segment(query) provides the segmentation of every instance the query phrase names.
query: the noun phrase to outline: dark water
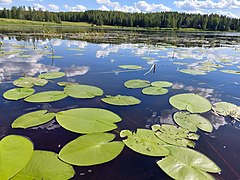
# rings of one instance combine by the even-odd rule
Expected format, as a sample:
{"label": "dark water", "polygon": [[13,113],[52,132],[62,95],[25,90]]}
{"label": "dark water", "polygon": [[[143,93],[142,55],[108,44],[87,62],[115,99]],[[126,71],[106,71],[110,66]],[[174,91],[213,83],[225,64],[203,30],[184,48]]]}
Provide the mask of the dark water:
{"label": "dark water", "polygon": [[[218,47],[209,48],[207,43],[202,47],[191,47],[157,46],[141,44],[122,44],[118,45],[104,44],[93,44],[81,41],[55,39],[35,40],[30,38],[26,41],[16,38],[3,37],[3,44],[2,51],[10,53],[0,55],[0,94],[14,87],[12,81],[25,74],[35,76],[43,72],[54,71],[61,71],[66,72],[66,77],[52,81],[43,87],[35,87],[36,92],[47,90],[64,90],[55,83],[61,81],[68,81],[97,86],[104,90],[104,95],[132,95],[143,101],[140,105],[125,107],[112,106],[101,102],[101,98],[89,99],[75,99],[70,97],[53,103],[43,103],[37,104],[21,101],[10,101],[0,98],[0,139],[10,134],[15,134],[27,136],[33,141],[35,149],[53,151],[58,153],[63,146],[79,136],[62,128],[54,121],[36,128],[25,129],[11,129],[11,124],[18,116],[37,110],[45,109],[52,112],[81,107],[91,107],[104,108],[115,112],[123,119],[118,125],[118,129],[112,132],[116,134],[116,140],[120,140],[118,132],[124,129],[136,130],[138,128],[146,128],[155,123],[173,123],[172,114],[177,111],[169,104],[168,100],[172,95],[188,92],[197,93],[209,99],[212,103],[222,101],[230,102],[239,105],[240,95],[240,75],[226,74],[218,70],[203,76],[197,76],[180,73],[181,68],[196,69],[204,62],[211,62],[223,65],[223,69],[229,69],[240,70],[236,67],[240,65],[240,44],[231,42],[228,35],[210,37],[220,39]],[[240,173],[240,145],[239,141],[240,133],[240,123],[230,119],[216,116],[210,112],[202,114],[212,122],[215,130],[210,134],[198,131],[200,138],[196,143],[195,149],[203,153],[213,160],[222,170],[221,174],[213,175],[218,179],[240,179]],[[125,147],[122,153],[112,161],[101,165],[86,167],[74,167],[76,174],[73,179],[166,179],[171,179],[155,164],[160,158],[149,157],[138,154]],[[128,89],[123,86],[124,82],[131,79],[145,79],[151,81],[163,80],[173,82],[173,86],[166,95],[158,96],[147,96],[142,94],[140,89]],[[118,68],[118,65],[133,64],[144,66],[144,70],[136,71],[127,71]],[[47,52],[52,52],[53,49],[55,55],[63,56],[63,59],[54,59],[48,58]],[[145,73],[156,63],[156,73]],[[18,57],[22,54],[28,54],[32,56],[28,58]],[[172,62],[188,63],[185,65],[177,65]],[[152,60],[145,59],[150,56]]]}

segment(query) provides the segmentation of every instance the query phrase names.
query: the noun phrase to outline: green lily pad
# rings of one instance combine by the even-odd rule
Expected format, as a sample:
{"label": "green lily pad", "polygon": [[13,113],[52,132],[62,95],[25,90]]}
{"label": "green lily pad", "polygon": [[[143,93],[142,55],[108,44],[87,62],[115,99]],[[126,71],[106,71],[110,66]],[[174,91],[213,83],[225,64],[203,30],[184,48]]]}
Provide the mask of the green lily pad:
{"label": "green lily pad", "polygon": [[12,124],[12,128],[27,128],[37,126],[46,123],[50,121],[55,117],[55,113],[47,113],[47,110],[41,110],[37,111],[25,114],[17,118]]}
{"label": "green lily pad", "polygon": [[240,71],[234,70],[220,70],[221,72],[231,74],[236,74],[240,75]]}
{"label": "green lily pad", "polygon": [[61,56],[48,56],[48,58],[55,59],[61,59],[65,57]]}
{"label": "green lily pad", "polygon": [[[189,131],[180,127],[177,127],[173,125],[165,124],[164,124],[161,126],[157,124],[152,126],[152,130],[154,131],[156,136],[163,141],[168,144],[179,146],[183,146],[185,147],[189,146],[190,147],[194,147],[195,145],[195,144],[192,140],[198,140],[199,136],[199,135],[192,133]],[[188,139],[192,139],[190,140]]]}
{"label": "green lily pad", "polygon": [[109,142],[112,141],[115,137],[115,135],[107,133],[100,133],[98,134],[92,134],[80,136],[80,137],[72,141],[66,145],[62,148],[59,154],[59,158],[65,162],[75,165],[80,166],[88,166],[100,164],[111,161],[119,155],[123,149],[124,145],[122,142],[117,141]]}
{"label": "green lily pad", "polygon": [[0,173],[1,179],[6,180],[10,179],[16,174],[24,168],[31,158],[31,157],[33,153],[33,145],[31,141],[24,137],[16,135],[11,135],[4,137],[0,142],[0,152],[1,156],[0,161]]}
{"label": "green lily pad", "polygon": [[35,94],[32,95],[24,99],[25,101],[30,102],[36,103],[47,102],[52,102],[57,101],[63,99],[68,96],[62,91],[45,91],[47,92],[42,92]]}
{"label": "green lily pad", "polygon": [[146,80],[136,79],[132,80],[129,80],[124,83],[125,87],[130,88],[142,88],[150,86],[150,82]]}
{"label": "green lily pad", "polygon": [[127,139],[123,140],[124,144],[134,151],[139,153],[142,154],[150,156],[165,156],[169,154],[169,151],[162,145],[166,144],[165,142],[156,137],[154,132],[152,130],[144,129],[137,129],[136,133],[128,130],[123,130],[119,133],[122,138],[127,137]]}
{"label": "green lily pad", "polygon": [[71,165],[69,165],[61,161],[56,153],[48,151],[41,151],[38,150],[34,151],[31,159],[25,167],[15,176],[10,180],[14,180],[39,179],[46,180],[44,179],[59,180],[64,180],[72,178],[74,176],[75,172]]}
{"label": "green lily pad", "polygon": [[148,88],[144,88],[142,91],[143,94],[148,95],[163,95],[168,93],[168,90],[164,88],[160,87],[146,87]]}
{"label": "green lily pad", "polygon": [[134,65],[122,65],[118,66],[119,68],[126,69],[134,69],[132,70],[138,69],[142,69],[142,66]]}
{"label": "green lily pad", "polygon": [[65,73],[63,72],[47,72],[49,73],[44,73],[39,75],[38,78],[47,79],[55,79],[60,78],[65,76]]}
{"label": "green lily pad", "polygon": [[174,114],[174,120],[177,124],[183,128],[187,129],[192,132],[196,132],[198,128],[204,131],[208,132],[212,132],[213,128],[212,124],[205,118],[197,114],[191,114],[187,112],[178,112]]}
{"label": "green lily pad", "polygon": [[180,110],[186,110],[192,113],[201,113],[206,112],[210,110],[211,110],[212,106],[210,102],[208,100],[201,96],[193,93],[187,93],[183,94],[180,94],[173,96],[169,99],[170,104],[176,108]]}
{"label": "green lily pad", "polygon": [[124,96],[120,95],[114,96],[107,95],[106,97],[101,99],[104,102],[112,105],[125,106],[140,104],[141,102],[140,100],[132,96]]}
{"label": "green lily pad", "polygon": [[214,112],[218,114],[219,115],[226,116],[230,116],[238,120],[240,120],[240,107],[234,104],[226,102],[219,102],[214,104],[213,103],[213,108]]}
{"label": "green lily pad", "polygon": [[31,95],[35,92],[35,90],[31,88],[13,88],[15,89],[11,89],[5,92],[3,95],[4,98],[10,100],[17,100],[25,98]]}
{"label": "green lily pad", "polygon": [[215,71],[218,69],[208,66],[200,66],[198,69],[201,71],[205,71],[210,72]]}
{"label": "green lily pad", "polygon": [[39,86],[43,86],[47,84],[48,82],[47,80],[34,77],[20,77],[20,78],[14,81],[13,83],[15,86],[22,87],[33,87],[34,85]]}
{"label": "green lily pad", "polygon": [[173,64],[178,65],[187,65],[189,63],[179,62],[173,62]]}
{"label": "green lily pad", "polygon": [[151,86],[158,87],[169,87],[173,86],[173,83],[166,81],[154,81],[156,82],[152,82],[151,85]]}
{"label": "green lily pad", "polygon": [[27,55],[21,54],[23,55],[19,55],[16,57],[21,58],[31,58],[33,56],[31,55]]}
{"label": "green lily pad", "polygon": [[70,131],[78,133],[86,134],[93,133],[97,133],[109,131],[117,128],[116,124],[113,123],[120,122],[121,118],[116,114],[110,111],[104,109],[92,108],[78,108],[76,109],[71,109],[66,111],[62,111],[57,113],[56,118],[59,124],[64,128]]}
{"label": "green lily pad", "polygon": [[170,155],[157,162],[158,166],[166,173],[171,177],[174,179],[180,179],[209,180],[213,180],[214,178],[206,172],[217,173],[221,171],[221,170],[214,162],[204,155],[198,152],[188,148],[171,146],[167,146],[167,147],[170,151]]}
{"label": "green lily pad", "polygon": [[102,96],[103,94],[103,90],[95,86],[85,85],[69,85],[64,88],[64,92],[69,96],[76,98],[93,98],[97,96]]}
{"label": "green lily pad", "polygon": [[78,85],[78,83],[72,82],[59,82],[57,84],[60,86],[75,85]]}
{"label": "green lily pad", "polygon": [[197,70],[186,69],[182,69],[178,71],[186,74],[197,75],[205,75],[207,74],[203,71]]}

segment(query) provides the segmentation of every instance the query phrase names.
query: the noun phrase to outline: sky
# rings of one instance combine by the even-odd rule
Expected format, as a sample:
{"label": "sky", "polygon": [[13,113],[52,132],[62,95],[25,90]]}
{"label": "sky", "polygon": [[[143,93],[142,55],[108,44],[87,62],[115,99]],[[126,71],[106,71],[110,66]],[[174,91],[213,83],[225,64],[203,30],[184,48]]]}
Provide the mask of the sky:
{"label": "sky", "polygon": [[240,18],[240,0],[67,0],[21,0],[0,0],[0,9],[5,8],[3,7],[9,8],[12,6],[28,6],[35,7],[35,9],[39,9],[53,11],[77,11],[81,12],[83,11],[95,9],[102,10],[114,10],[128,12],[151,12],[172,11],[192,13],[196,13],[207,14],[215,13],[235,18]]}

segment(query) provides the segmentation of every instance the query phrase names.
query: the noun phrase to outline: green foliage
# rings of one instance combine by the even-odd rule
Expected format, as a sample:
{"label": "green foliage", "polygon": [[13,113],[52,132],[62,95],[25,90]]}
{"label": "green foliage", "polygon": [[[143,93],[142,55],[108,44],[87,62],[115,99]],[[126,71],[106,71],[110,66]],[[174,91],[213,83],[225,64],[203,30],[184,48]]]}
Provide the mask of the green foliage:
{"label": "green foliage", "polygon": [[148,88],[144,88],[142,91],[143,94],[150,95],[163,95],[168,93],[168,90],[164,88],[160,87],[146,87]]}
{"label": "green foliage", "polygon": [[125,106],[140,104],[141,102],[140,100],[132,96],[125,96],[121,95],[113,96],[107,95],[106,97],[101,99],[104,102],[112,105]]}
{"label": "green foliage", "polygon": [[47,72],[49,73],[44,73],[39,75],[38,78],[45,79],[55,79],[60,78],[65,76],[65,73],[63,72]]}
{"label": "green foliage", "polygon": [[36,91],[32,88],[13,88],[15,89],[11,89],[5,92],[3,95],[4,98],[10,100],[17,100],[25,98],[33,94]]}
{"label": "green foliage", "polygon": [[57,101],[63,99],[68,96],[62,91],[44,91],[46,92],[42,92],[35,94],[34,94],[24,99],[27,102],[39,103],[44,102],[52,102]]}
{"label": "green foliage", "polygon": [[134,88],[132,89],[138,88],[142,88],[150,86],[150,82],[146,80],[136,79],[132,79],[134,80],[129,80],[124,83],[125,87],[130,88]]}

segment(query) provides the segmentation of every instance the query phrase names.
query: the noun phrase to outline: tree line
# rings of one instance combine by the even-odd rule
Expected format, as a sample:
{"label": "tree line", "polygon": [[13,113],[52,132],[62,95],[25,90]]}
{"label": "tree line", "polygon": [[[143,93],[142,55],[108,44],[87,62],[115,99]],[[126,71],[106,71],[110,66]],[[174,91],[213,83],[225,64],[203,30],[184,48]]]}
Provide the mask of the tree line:
{"label": "tree line", "polygon": [[194,28],[203,30],[220,31],[229,31],[231,30],[240,31],[240,19],[236,18],[231,18],[226,16],[214,14],[207,15],[195,14],[182,13],[174,12],[165,12],[143,13],[129,13],[116,11],[112,11],[90,10],[83,12],[51,12],[47,11],[39,10],[29,7],[16,7],[14,6],[10,9],[3,8],[5,9],[0,10],[0,18],[8,18],[49,22],[61,23],[61,21],[81,22],[85,22],[97,25],[98,26],[106,25],[117,26],[129,27],[160,28]]}

